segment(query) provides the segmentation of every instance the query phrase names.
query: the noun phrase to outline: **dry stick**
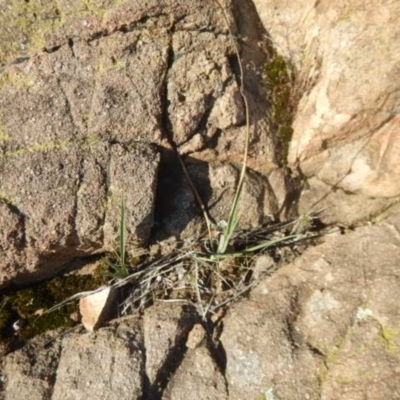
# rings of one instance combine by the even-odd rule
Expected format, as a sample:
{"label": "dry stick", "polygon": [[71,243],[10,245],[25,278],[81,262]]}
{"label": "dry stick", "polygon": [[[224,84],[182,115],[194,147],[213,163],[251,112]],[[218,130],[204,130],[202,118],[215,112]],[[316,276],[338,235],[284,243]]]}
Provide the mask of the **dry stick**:
{"label": "dry stick", "polygon": [[211,221],[208,211],[205,206],[201,199],[201,198],[197,190],[190,177],[185,164],[181,156],[177,147],[174,142],[173,146],[176,152],[177,156],[188,182],[191,189],[194,194],[199,205],[202,211],[207,227],[208,234],[210,242],[211,242],[212,238]]}
{"label": "dry stick", "polygon": [[235,39],[229,23],[229,18],[227,14],[225,9],[218,0],[214,0],[218,7],[222,10],[224,19],[228,30],[231,36],[239,67],[240,76],[239,77],[240,81],[240,85],[239,90],[244,103],[245,111],[246,130],[245,139],[245,144],[242,167],[240,176],[234,200],[231,208],[229,217],[229,221],[233,218],[238,204],[245,178],[246,174],[248,155],[248,151],[250,136],[250,116],[248,103],[247,98],[245,93],[244,76],[244,71],[240,55],[239,48]]}
{"label": "dry stick", "polygon": [[[240,77],[240,93],[244,103],[245,111],[246,130],[245,141],[245,147],[244,151],[242,172],[240,177],[238,186],[242,186],[245,176],[248,156],[248,152],[250,133],[250,116],[248,103],[244,88],[245,88],[244,81],[244,71],[243,66],[240,55],[239,48],[232,32],[229,25],[229,18],[224,7],[220,4],[219,0],[214,0],[223,12],[225,23],[226,21],[227,28],[231,36],[239,67]],[[239,190],[235,193],[238,194]]]}
{"label": "dry stick", "polygon": [[198,263],[196,260],[194,263],[195,285],[195,288],[197,297],[198,305],[202,314],[202,317],[204,321],[205,319],[205,315],[204,310],[202,304],[201,294],[200,293],[198,281],[199,281],[198,268]]}
{"label": "dry stick", "polygon": [[[250,136],[249,115],[249,108],[247,99],[244,88],[244,72],[239,50],[232,31],[229,25],[229,18],[224,7],[220,3],[218,0],[214,0],[221,10],[229,32],[231,36],[235,52],[238,62],[240,74],[240,85],[239,90],[244,103],[246,127],[245,145],[242,168],[234,200],[230,211],[229,220],[233,218],[237,207],[246,174],[248,155],[249,140]],[[177,154],[179,161],[190,186],[202,211],[207,227],[210,243],[212,239],[211,226],[211,219],[207,210],[197,190],[190,177],[184,162],[175,143],[172,140],[172,144]]]}
{"label": "dry stick", "polygon": [[213,312],[219,308],[234,301],[249,290],[253,287],[258,283],[257,281],[253,281],[243,289],[240,291],[236,293],[237,294],[226,299],[220,303],[216,304],[212,309]]}
{"label": "dry stick", "polygon": [[214,294],[213,294],[204,311],[203,319],[205,322],[205,317],[208,313],[210,310],[212,306],[212,302],[214,301]]}

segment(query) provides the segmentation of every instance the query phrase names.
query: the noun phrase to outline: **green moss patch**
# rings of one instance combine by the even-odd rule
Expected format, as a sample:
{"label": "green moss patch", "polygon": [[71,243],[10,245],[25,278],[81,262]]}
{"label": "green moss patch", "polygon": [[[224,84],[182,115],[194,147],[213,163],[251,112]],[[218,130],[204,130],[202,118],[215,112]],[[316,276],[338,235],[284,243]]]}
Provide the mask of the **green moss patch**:
{"label": "green moss patch", "polygon": [[278,161],[281,166],[285,166],[287,162],[287,158],[289,146],[293,133],[292,124],[294,116],[297,99],[295,95],[295,80],[294,67],[286,61],[284,57],[273,51],[270,59],[265,66],[263,75],[267,98],[270,106],[269,114],[271,123],[276,134],[278,149],[280,155]]}
{"label": "green moss patch", "polygon": [[[46,331],[62,327],[73,327],[77,322],[71,316],[78,311],[77,304],[73,303],[67,305],[60,309],[48,314],[41,315],[44,311],[58,303],[75,294],[82,291],[94,290],[106,282],[107,278],[98,274],[93,275],[72,275],[54,278],[48,281],[39,283],[27,288],[22,289],[15,292],[6,293],[0,296],[0,341],[7,341],[11,337],[17,335],[19,339],[26,340],[31,338]],[[24,321],[24,326],[16,333],[12,327],[13,323],[21,319]]]}

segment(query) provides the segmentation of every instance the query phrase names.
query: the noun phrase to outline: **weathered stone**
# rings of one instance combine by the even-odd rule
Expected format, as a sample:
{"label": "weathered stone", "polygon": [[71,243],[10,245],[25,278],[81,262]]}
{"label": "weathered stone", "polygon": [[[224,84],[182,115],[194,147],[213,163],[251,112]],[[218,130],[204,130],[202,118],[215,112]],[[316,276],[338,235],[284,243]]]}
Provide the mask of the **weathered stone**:
{"label": "weathered stone", "polygon": [[116,399],[138,399],[142,397],[144,372],[144,354],[138,319],[133,319],[123,323],[116,327],[100,330],[94,334],[88,334],[72,335],[64,339],[62,343],[62,350],[57,371],[57,376],[54,386],[52,398],[56,399],[97,399],[101,398]]}
{"label": "weathered stone", "polygon": [[[268,57],[269,40],[298,68],[298,80],[293,97],[301,96],[296,112],[288,166],[305,181],[300,200],[300,212],[328,207],[321,215],[324,221],[358,226],[354,230],[321,239],[324,243],[309,249],[296,261],[279,269],[227,312],[220,341],[216,332],[211,340],[198,324],[185,340],[195,321],[181,306],[161,304],[143,312],[144,340],[139,333],[141,320],[81,336],[71,332],[45,349],[46,338],[34,339],[28,346],[4,357],[0,398],[171,398],[273,398],[279,400],[399,399],[400,321],[398,312],[400,225],[398,217],[400,189],[397,177],[399,173],[398,116],[399,6],[393,2],[356,1],[349,4],[327,2],[245,1],[226,2],[231,33],[238,36],[250,109],[251,143],[248,164],[250,169],[242,195],[241,224],[245,227],[256,226],[277,215],[288,201],[296,202],[296,189],[288,174],[277,166],[276,139],[270,133],[267,102],[259,78]],[[239,174],[246,132],[244,102],[240,96],[235,53],[223,15],[215,1],[95,1],[90,9],[83,9],[79,1],[58,2],[58,10],[49,5],[34,19],[35,0],[20,8],[7,3],[7,12],[1,14],[3,47],[0,56],[0,130],[0,222],[5,228],[0,232],[1,283],[23,275],[27,279],[49,275],[73,257],[112,249],[118,234],[120,200],[124,194],[128,212],[127,226],[131,239],[146,240],[151,230],[158,155],[152,144],[160,146],[168,135],[182,149],[189,172],[216,221],[227,220]],[[163,182],[157,187],[165,214],[161,219],[165,233],[181,239],[199,232],[196,200],[183,175],[169,175],[173,154],[164,151],[166,169],[159,172]],[[27,18],[17,32],[13,19],[25,14]],[[269,269],[268,258],[256,268],[256,274]],[[21,43],[28,58],[19,60]],[[367,219],[380,224],[360,226]],[[34,40],[38,33],[42,40],[39,46]],[[160,252],[168,255],[169,246]]]}
{"label": "weathered stone", "polygon": [[[293,126],[294,130],[293,138],[290,144],[289,161],[292,168],[299,168],[308,179],[309,189],[307,196],[300,201],[301,211],[308,211],[311,205],[317,203],[320,209],[335,204],[336,210],[325,215],[327,222],[355,223],[375,216],[397,201],[400,195],[400,188],[398,179],[400,148],[397,132],[399,127],[398,106],[399,102],[397,77],[399,73],[400,49],[398,38],[400,30],[396,20],[400,10],[399,4],[391,2],[356,1],[348,4],[309,1],[301,5],[288,1],[264,1],[254,0],[265,27],[278,48],[298,69],[298,87],[293,90],[301,91],[302,97],[297,108]],[[358,204],[368,203],[367,207],[351,207],[351,203]],[[340,213],[343,208],[351,209],[351,213]],[[320,189],[323,184],[328,189],[322,194]]]}
{"label": "weathered stone", "polygon": [[[49,3],[45,5],[39,1],[33,0],[27,3],[11,3],[7,0],[1,0],[0,5],[3,11],[0,15],[0,23],[4,28],[1,33],[0,41],[6,45],[2,47],[0,54],[0,65],[16,62],[37,52],[44,49],[51,51],[72,41],[79,40],[89,41],[101,36],[106,36],[118,31],[124,31],[126,27],[135,24],[140,25],[143,19],[150,17],[154,28],[161,26],[173,26],[177,21],[182,29],[197,29],[202,26],[201,19],[209,12],[210,2],[204,2],[193,7],[193,0],[178,1],[174,0],[127,1],[105,0],[93,1],[89,7],[84,6],[80,1],[61,0],[58,4]],[[207,23],[224,26],[223,21],[210,14]]]}
{"label": "weathered stone", "polygon": [[[95,157],[97,144],[93,145],[92,154],[71,144],[68,149],[57,148],[40,152],[27,150],[26,154],[7,157],[0,161],[1,172],[4,177],[1,183],[2,189],[10,200],[8,208],[11,212],[15,221],[13,225],[8,225],[6,229],[10,229],[10,235],[19,230],[20,243],[18,249],[18,258],[11,260],[12,270],[6,265],[2,268],[1,283],[6,282],[18,275],[26,275],[28,271],[42,277],[50,275],[65,262],[77,256],[115,248],[119,222],[121,196],[127,197],[126,206],[128,211],[127,226],[132,236],[144,240],[148,237],[152,224],[152,208],[153,190],[156,178],[157,156],[153,151],[141,145],[135,145],[133,150],[125,158],[132,161],[119,176],[108,176],[111,184],[107,187],[107,162],[118,165],[125,161],[122,155],[113,155],[114,151],[107,157]],[[15,254],[15,248],[9,247],[12,242],[1,248],[2,253]],[[105,238],[102,231],[104,223],[107,227]],[[37,270],[44,263],[47,269]],[[13,179],[16,172],[20,179]],[[133,178],[138,173],[137,179]]]}
{"label": "weathered stone", "polygon": [[201,346],[194,349],[189,349],[182,363],[171,380],[163,399],[168,400],[184,400],[190,398],[209,400],[229,399],[224,377],[219,370],[206,347]]}
{"label": "weathered stone", "polygon": [[175,304],[158,304],[145,311],[143,318],[143,324],[144,342],[146,350],[146,373],[149,381],[148,394],[149,398],[157,395],[160,391],[164,390],[170,376],[170,371],[177,368],[180,364],[182,358],[185,351],[185,343],[188,332],[193,324],[191,314],[186,314],[182,306]]}
{"label": "weathered stone", "polygon": [[277,399],[339,399],[344,398],[357,399],[367,395],[372,399],[388,398],[393,399],[398,397],[400,388],[395,378],[398,374],[400,335],[400,323],[396,293],[400,290],[400,277],[397,268],[400,258],[399,222],[395,220],[385,225],[363,227],[354,232],[326,238],[326,243],[309,250],[291,264],[284,267],[254,290],[249,299],[233,306],[224,322],[224,330],[221,338],[227,357],[226,375],[229,385],[229,392],[232,399],[261,395],[269,389]]}
{"label": "weathered stone", "polygon": [[[233,78],[230,70],[227,56],[233,53],[228,35],[218,36],[209,32],[195,34],[183,31],[173,35],[172,49],[176,60],[169,71],[168,82],[169,113],[175,141],[180,144],[191,138],[195,133],[204,128],[200,126],[203,119],[213,108],[213,99],[223,96],[227,82]],[[208,44],[212,41],[214,45],[211,51]],[[227,95],[229,99],[234,97],[234,93]],[[182,71],[186,75],[184,80],[181,76]],[[218,111],[221,107],[216,105]]]}
{"label": "weathered stone", "polygon": [[[277,214],[279,209],[276,197],[273,190],[267,180],[254,173],[250,170],[247,174],[241,195],[239,207],[239,227],[246,228],[256,227],[265,222],[272,219]],[[233,203],[240,174],[240,169],[228,164],[213,163],[209,165],[209,180],[212,191],[212,195],[209,203],[213,205],[210,209],[211,214],[216,221],[227,221]]]}
{"label": "weathered stone", "polygon": [[[154,200],[157,181],[158,154],[152,144],[160,145],[165,136],[194,151],[215,142],[215,154],[224,154],[224,161],[241,162],[244,142],[244,105],[232,67],[232,60],[236,54],[221,8],[212,0],[202,2],[169,0],[164,2],[102,1],[85,11],[79,2],[62,2],[55,8],[44,9],[44,15],[54,22],[33,16],[39,15],[40,5],[35,0],[23,7],[9,6],[1,16],[6,27],[4,35],[11,40],[10,48],[4,48],[5,66],[0,72],[0,200],[2,207],[7,209],[1,217],[7,228],[2,235],[12,240],[0,241],[0,286],[17,277],[20,282],[48,277],[58,271],[73,258],[116,249],[121,199],[125,197],[128,216],[127,227],[131,244],[146,243],[153,225]],[[163,222],[167,235],[186,236],[198,231],[198,206],[188,185],[182,185],[174,195],[173,203],[179,211],[168,210]],[[248,181],[246,195],[253,204],[251,216],[243,213],[244,226],[258,224],[264,211],[273,215],[274,197],[264,177],[253,178]],[[251,71],[246,71],[253,85],[252,104],[258,107],[249,127],[255,143],[252,152],[262,152],[267,158],[273,154],[271,146],[262,142],[268,134],[267,118],[264,114],[266,102]],[[253,36],[262,34],[248,23],[237,28],[229,10],[230,27],[233,31],[250,29]],[[27,17],[19,35],[12,36],[17,26],[11,21],[14,16],[22,19],[25,12]],[[24,41],[27,58],[13,63],[17,48]],[[38,34],[42,40],[39,47],[32,40]],[[264,56],[258,55],[257,66],[261,65]],[[212,193],[206,189],[205,203]],[[227,213],[217,219],[228,219]]]}
{"label": "weathered stone", "polygon": [[79,312],[81,316],[81,322],[88,331],[92,332],[99,327],[108,319],[109,319],[112,312],[117,306],[116,301],[116,290],[110,287],[105,287],[104,289],[80,299],[79,304]]}
{"label": "weathered stone", "polygon": [[[2,265],[1,284],[17,276],[23,277],[34,271],[38,277],[46,277],[74,257],[115,248],[118,229],[121,197],[125,196],[128,216],[127,227],[132,239],[147,240],[153,224],[152,219],[158,160],[155,150],[143,144],[134,143],[141,140],[156,141],[162,136],[158,121],[162,113],[159,89],[167,62],[167,37],[154,36],[152,40],[138,39],[139,33],[131,32],[124,35],[118,33],[102,39],[65,45],[53,53],[42,53],[19,65],[7,68],[0,77],[0,118],[2,131],[0,164],[1,186],[1,202],[7,203],[15,221],[7,226],[6,234],[21,237],[16,257],[9,244],[1,245]],[[135,79],[129,78],[135,69],[141,73],[135,73]],[[148,109],[145,105],[151,98],[153,103]],[[146,92],[141,85],[150,89]],[[14,233],[18,226],[20,233]]]}
{"label": "weathered stone", "polygon": [[34,400],[47,399],[51,398],[54,381],[56,377],[61,348],[61,344],[55,332],[32,339],[29,344],[20,349],[1,358],[1,381],[0,398],[6,400],[26,398]]}

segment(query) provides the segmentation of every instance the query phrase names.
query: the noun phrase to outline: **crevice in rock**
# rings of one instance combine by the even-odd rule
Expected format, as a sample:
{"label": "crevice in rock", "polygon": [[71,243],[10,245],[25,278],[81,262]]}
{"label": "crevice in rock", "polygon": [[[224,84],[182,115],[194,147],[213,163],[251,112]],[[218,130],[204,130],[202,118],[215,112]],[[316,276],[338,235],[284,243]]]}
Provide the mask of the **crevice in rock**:
{"label": "crevice in rock", "polygon": [[183,177],[182,169],[173,150],[162,148],[159,150],[160,154],[160,158],[158,176],[158,182],[155,195],[154,216],[154,223],[152,237],[157,237],[157,240],[162,240],[166,238],[160,232],[162,231],[164,218],[166,218],[173,207],[173,202],[177,192],[181,186]]}
{"label": "crevice in rock", "polygon": [[142,390],[143,396],[142,394],[141,400],[145,400],[148,399],[148,394],[150,390],[151,386],[151,382],[148,374],[146,370],[146,367],[148,363],[147,356],[146,348],[144,345],[143,348],[142,352],[143,358],[143,366],[144,364],[143,373]]}
{"label": "crevice in rock", "polygon": [[75,52],[74,49],[74,42],[72,38],[69,38],[68,41],[68,45],[71,51],[72,57],[72,58],[76,58]]}
{"label": "crevice in rock", "polygon": [[163,364],[159,369],[155,379],[150,383],[147,376],[144,388],[142,400],[161,400],[171,378],[179,368],[187,352],[186,342],[189,333],[197,321],[193,307],[188,306],[184,306],[183,311],[178,326],[174,344],[170,347],[169,352]]}
{"label": "crevice in rock", "polygon": [[317,348],[310,343],[308,342],[306,342],[306,345],[309,350],[315,355],[324,359],[325,359],[325,354],[323,353]]}
{"label": "crevice in rock", "polygon": [[322,365],[326,372],[327,373],[328,373],[330,368],[329,367],[327,360],[327,356],[320,350],[307,341],[305,344],[307,349],[310,351],[313,356],[320,360]]}
{"label": "crevice in rock", "polygon": [[[235,77],[230,76],[226,80],[221,83],[222,87],[220,90],[220,94],[215,97],[213,92],[209,93],[206,97],[204,101],[205,105],[205,110],[199,121],[197,125],[193,130],[194,133],[189,137],[184,142],[179,145],[179,147],[183,146],[192,139],[194,135],[199,134],[204,138],[207,144],[207,148],[210,148],[209,144],[217,132],[221,137],[222,130],[218,128],[215,128],[215,133],[209,136],[209,131],[211,127],[209,125],[209,119],[211,114],[218,99],[222,97],[225,93],[226,89],[232,81],[236,79],[236,75]],[[235,125],[236,127],[245,126],[245,122]],[[243,100],[244,99],[240,98],[241,103],[243,108],[244,108]],[[217,65],[214,69],[221,70]],[[241,82],[237,82],[239,88],[240,83]],[[216,143],[214,140],[215,147]]]}
{"label": "crevice in rock", "polygon": [[101,174],[101,179],[102,177],[101,183],[104,188],[105,188],[104,192],[104,196],[102,199],[102,204],[104,204],[101,211],[101,215],[99,223],[98,224],[102,228],[98,230],[101,232],[101,235],[98,242],[102,243],[102,247],[104,244],[104,228],[106,217],[106,205],[105,207],[107,196],[109,183],[108,185],[108,176],[104,166],[95,158],[94,159],[94,164],[98,167]]}
{"label": "crevice in rock", "polygon": [[[225,378],[227,361],[227,355],[222,343],[219,339],[222,333],[223,329],[223,322],[224,321],[220,320],[216,322],[208,321],[206,324],[206,329],[208,333],[207,339],[207,347],[221,375]],[[226,389],[228,389],[228,385],[226,381]]]}
{"label": "crevice in rock", "polygon": [[62,352],[62,338],[64,335],[60,338],[57,338],[48,342],[44,344],[44,347],[49,354],[51,350],[48,349],[51,347],[56,347],[56,353],[54,357],[53,358],[53,362],[57,364],[53,368],[53,374],[51,374],[48,378],[49,389],[48,390],[48,399],[52,399],[54,391],[57,378],[57,372]]}
{"label": "crevice in rock", "polygon": [[15,205],[10,203],[6,203],[6,204],[12,213],[16,215],[18,219],[18,223],[16,229],[17,233],[19,227],[22,234],[20,237],[16,242],[15,248],[21,251],[27,248],[26,227],[26,215]]}
{"label": "crevice in rock", "polygon": [[278,211],[278,215],[282,216],[285,218],[289,218],[297,214],[297,206],[302,192],[304,188],[304,178],[301,174],[297,177],[293,176],[288,169],[285,173],[284,178],[286,194],[280,210]]}
{"label": "crevice in rock", "polygon": [[21,64],[29,60],[30,60],[31,56],[20,56],[18,57],[4,65],[0,68],[0,74],[5,70],[11,66]]}
{"label": "crevice in rock", "polygon": [[[62,45],[58,45],[51,47],[45,48],[42,50],[46,53],[50,54],[55,52],[62,48],[64,44],[60,44]],[[32,58],[35,54],[33,54],[28,58]]]}
{"label": "crevice in rock", "polygon": [[192,139],[195,134],[200,133],[204,138],[207,134],[207,131],[208,121],[211,113],[214,107],[216,100],[212,93],[207,96],[206,95],[205,103],[206,105],[205,110],[199,121],[197,125],[193,131],[194,133],[189,137],[187,139],[182,145],[183,145],[187,142]]}
{"label": "crevice in rock", "polygon": [[175,56],[173,48],[172,39],[171,35],[169,42],[167,52],[167,59],[166,63],[167,65],[163,81],[161,87],[161,96],[162,112],[160,124],[160,128],[162,132],[162,137],[167,140],[170,144],[174,144],[173,137],[172,127],[172,123],[169,114],[169,105],[168,80],[169,73],[171,69],[174,62]]}
{"label": "crevice in rock", "polygon": [[[353,121],[362,120],[364,119],[365,114],[370,113],[370,109],[362,109],[351,117],[350,121],[347,123],[348,127],[348,130],[344,131],[342,135],[333,139],[326,139],[322,141],[321,149],[318,149],[318,153],[321,150],[332,149],[335,147],[343,146],[349,143],[350,138],[349,131],[351,131],[351,142],[356,143],[365,140],[365,142],[360,145],[360,149],[356,152],[356,156],[353,157],[353,162],[358,155],[368,144],[372,139],[375,133],[379,131],[383,128],[394,119],[397,117],[394,113],[389,115],[375,126],[369,127],[367,131],[363,130],[360,132],[355,132],[356,130],[352,124]],[[377,115],[382,112],[382,108],[378,107],[377,108],[378,111],[370,118],[373,119]],[[307,156],[310,157],[315,156],[315,153],[312,153]],[[355,125],[357,129],[359,125]],[[362,123],[365,125],[365,122]]]}
{"label": "crevice in rock", "polygon": [[221,129],[217,128],[213,134],[208,138],[206,140],[206,145],[208,149],[213,149],[217,148],[219,140],[223,134],[223,132]]}
{"label": "crevice in rock", "polygon": [[162,110],[161,115],[161,119],[159,124],[161,132],[162,138],[167,141],[172,149],[165,148],[163,147],[159,148],[160,158],[154,207],[154,225],[151,237],[154,237],[157,231],[159,233],[163,220],[169,211],[170,207],[170,199],[176,198],[174,194],[181,186],[182,178],[182,170],[177,158],[176,151],[176,145],[173,138],[172,124],[169,113],[169,105],[168,80],[169,74],[175,59],[175,55],[172,42],[172,36],[174,29],[172,25],[167,52],[166,67],[162,83],[160,86],[160,95]]}
{"label": "crevice in rock", "polygon": [[[119,32],[124,33],[128,33],[138,29],[141,25],[152,19],[157,19],[167,15],[163,13],[161,13],[150,16],[147,15],[135,21],[128,23],[123,24],[111,31],[104,29],[94,33],[88,38],[72,37],[66,37],[62,43],[52,46],[43,48],[40,50],[48,54],[55,53],[67,44],[71,49],[74,57],[73,45],[75,41],[84,41],[88,43],[92,42],[92,41],[111,36],[114,34]],[[25,56],[19,56],[0,67],[0,74],[5,70],[11,66],[21,64],[31,59],[37,55],[37,53],[32,53]],[[174,24],[185,17],[185,15],[175,21]]]}
{"label": "crevice in rock", "polygon": [[[92,34],[89,38],[71,37],[66,37],[63,43],[43,48],[40,50],[48,54],[55,53],[67,44],[71,49],[74,58],[76,56],[73,47],[75,41],[84,41],[88,43],[103,38],[109,37],[116,33],[128,33],[146,27],[144,25],[150,20],[156,20],[162,17],[167,17],[171,15],[161,12],[150,16],[146,15],[136,20],[121,25],[110,31],[106,29],[100,30]],[[176,24],[188,16],[184,14],[175,18],[167,32],[171,33],[176,31],[197,32],[204,32],[213,33],[217,35],[226,36],[226,34],[216,32],[215,29],[211,29],[207,26],[201,27],[198,29],[185,29],[184,27],[180,29],[176,29]],[[37,52],[26,55],[18,56],[0,67],[0,74],[12,65],[18,65],[30,60],[37,55]]]}
{"label": "crevice in rock", "polygon": [[[241,88],[241,82],[240,71],[241,71],[238,58],[236,53],[232,54],[227,55],[227,60],[230,67],[232,71],[232,78],[235,79],[236,83],[239,88]],[[246,88],[243,89],[246,90]]]}
{"label": "crevice in rock", "polygon": [[[146,24],[148,21],[160,19],[160,18],[169,16],[170,15],[161,12],[150,16],[146,15],[139,19],[121,25],[110,31],[106,29],[100,30],[94,33],[88,38],[83,38],[75,37],[77,38],[66,37],[68,45],[75,40],[81,40],[90,43],[93,41],[104,38],[109,37],[117,33],[129,33],[134,31],[138,31],[146,28]],[[175,30],[176,23],[185,18],[186,14],[174,20],[167,32],[172,34]],[[51,48],[47,48],[44,50],[48,53],[52,53],[60,49],[64,44],[59,45]]]}
{"label": "crevice in rock", "polygon": [[104,241],[105,236],[106,238],[105,227],[105,222],[107,218],[107,212],[108,206],[107,201],[110,194],[110,185],[111,187],[110,177],[111,165],[110,167],[111,161],[111,157],[112,145],[111,142],[107,148],[107,160],[106,165],[105,167],[101,166],[102,175],[104,180],[103,181],[105,186],[104,195],[104,204],[102,216],[103,221],[102,226],[102,230],[103,246],[103,248],[105,244]]}
{"label": "crevice in rock", "polygon": [[286,335],[291,346],[292,350],[292,354],[295,349],[299,347],[299,341],[297,340],[298,334],[295,329],[296,322],[301,310],[300,311],[299,297],[297,291],[291,295],[289,309],[287,317],[285,321],[286,327]]}
{"label": "crevice in rock", "polygon": [[83,174],[84,164],[84,160],[83,156],[80,156],[79,159],[78,178],[76,184],[76,189],[74,195],[74,201],[70,224],[71,223],[72,230],[68,238],[67,237],[67,241],[74,245],[79,245],[79,235],[77,229],[78,204],[78,195],[80,191],[84,177]]}
{"label": "crevice in rock", "polygon": [[[70,217],[71,231],[66,239],[66,243],[69,243],[73,245],[77,245],[79,241],[77,229],[76,224],[76,220],[78,212],[78,193],[80,189],[83,179],[83,159],[82,155],[78,155],[79,159],[78,176],[76,185],[76,189],[74,195],[74,202],[72,212]],[[78,127],[74,120],[73,115],[72,108],[72,104],[64,88],[61,80],[57,77],[57,83],[63,96],[65,100],[66,106],[66,112],[73,126],[78,130]],[[73,43],[69,46],[73,46]]]}
{"label": "crevice in rock", "polygon": [[[378,218],[388,212],[391,208],[395,208],[400,202],[400,197],[398,197],[396,201],[383,208],[382,208],[380,212],[374,215],[375,218]],[[341,233],[344,233],[344,229],[342,227],[343,232]],[[368,224],[370,223],[366,223],[366,225]],[[399,233],[400,235],[400,232]]]}

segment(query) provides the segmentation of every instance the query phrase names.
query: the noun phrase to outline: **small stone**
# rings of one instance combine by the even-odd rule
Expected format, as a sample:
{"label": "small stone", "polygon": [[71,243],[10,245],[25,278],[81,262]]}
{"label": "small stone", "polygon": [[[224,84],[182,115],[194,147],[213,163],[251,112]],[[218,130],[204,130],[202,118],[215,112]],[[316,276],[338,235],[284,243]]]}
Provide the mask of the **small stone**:
{"label": "small stone", "polygon": [[80,313],[82,317],[82,323],[87,330],[91,332],[100,327],[104,322],[110,315],[111,308],[115,301],[115,297],[116,291],[110,287],[106,287],[106,288],[98,292],[80,299],[79,308]]}
{"label": "small stone", "polygon": [[14,322],[12,326],[15,332],[17,332],[22,328],[25,326],[26,322],[24,319],[18,319],[18,320]]}
{"label": "small stone", "polygon": [[272,257],[268,255],[262,255],[257,258],[253,272],[253,278],[256,280],[260,279],[263,275],[270,271],[273,271],[274,267],[276,267],[276,265]]}
{"label": "small stone", "polygon": [[201,149],[204,145],[204,141],[203,137],[199,134],[195,134],[189,141],[180,147],[179,151],[181,155],[184,155],[192,153],[201,150]]}
{"label": "small stone", "polygon": [[201,324],[195,324],[192,329],[189,333],[188,338],[186,343],[186,347],[193,350],[200,346],[204,340],[206,334],[205,330]]}
{"label": "small stone", "polygon": [[71,316],[69,316],[72,321],[77,322],[79,321],[80,317],[78,312],[74,312],[69,315]]}

